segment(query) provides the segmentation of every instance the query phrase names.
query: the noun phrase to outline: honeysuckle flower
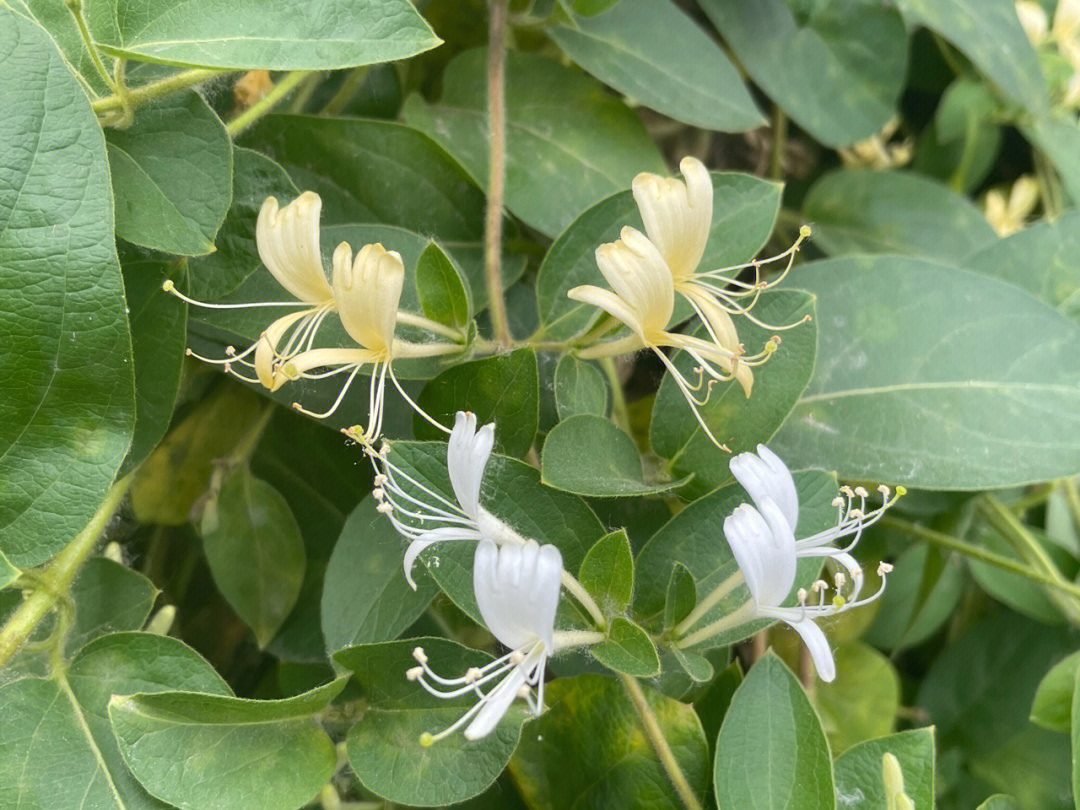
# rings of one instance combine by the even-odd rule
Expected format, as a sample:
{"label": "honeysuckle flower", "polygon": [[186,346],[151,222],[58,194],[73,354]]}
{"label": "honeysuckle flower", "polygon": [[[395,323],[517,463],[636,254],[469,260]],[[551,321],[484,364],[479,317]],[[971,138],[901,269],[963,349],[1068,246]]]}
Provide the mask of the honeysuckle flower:
{"label": "honeysuckle flower", "polygon": [[[799,508],[797,489],[789,469],[779,457],[763,445],[758,445],[756,453],[742,453],[730,460],[730,470],[755,503],[739,505],[725,520],[724,533],[738,566],[738,572],[705,597],[676,629],[681,635],[742,581],[746,584],[752,598],[742,608],[681,639],[681,646],[690,646],[731,627],[762,617],[784,621],[802,636],[822,680],[831,681],[836,675],[830,646],[815,620],[873,602],[882,594],[890,566],[882,562],[877,571],[883,583],[875,594],[860,600],[865,573],[851,553],[866,527],[877,521],[906,490],[898,486],[895,497],[887,486],[878,487],[883,504],[875,510],[866,510],[867,490],[844,486],[832,504],[839,510],[836,525],[802,539],[796,539]],[[805,557],[830,558],[840,569],[834,576],[835,595],[826,605],[827,581],[817,580],[810,592],[798,591],[798,606],[783,607],[795,582],[798,560]],[[833,543],[844,538],[852,539],[840,548]]]}
{"label": "honeysuckle flower", "polygon": [[412,570],[420,553],[434,543],[459,540],[478,541],[485,538],[498,544],[524,544],[527,540],[480,504],[480,491],[484,472],[494,444],[494,423],[478,428],[475,414],[458,411],[447,447],[447,468],[456,502],[439,494],[396,466],[390,459],[390,446],[385,444],[377,453],[369,447],[368,451],[377,468],[373,495],[378,504],[377,510],[386,515],[399,533],[410,542],[404,557],[405,577],[415,591]]}
{"label": "honeysuckle flower", "polygon": [[891,140],[898,130],[900,123],[899,117],[893,117],[880,132],[864,140],[838,150],[841,159],[845,166],[878,170],[900,167],[910,162],[913,156],[914,144],[912,138],[904,138],[898,142]]}
{"label": "honeysuckle flower", "polygon": [[905,793],[904,779],[901,766],[896,756],[887,751],[883,756],[882,765],[882,774],[886,805],[886,810],[914,810],[914,805],[909,796]]}
{"label": "honeysuckle flower", "polygon": [[[561,554],[554,545],[539,546],[535,541],[497,546],[489,540],[481,540],[477,545],[474,561],[474,592],[481,615],[490,631],[510,652],[482,667],[469,669],[462,677],[445,678],[432,671],[422,647],[413,652],[418,665],[405,674],[435,697],[449,699],[472,693],[479,699],[455,723],[437,734],[425,733],[421,738],[421,744],[429,745],[451,734],[467,723],[464,733],[465,739],[474,740],[490,735],[517,697],[525,698],[532,713],[539,714],[543,707],[544,672],[548,657],[559,648],[555,635],[554,622],[559,600],[563,570]],[[533,698],[532,689],[537,689],[537,698]]]}
{"label": "honeysuckle flower", "polygon": [[1027,218],[1039,203],[1039,192],[1037,182],[1029,175],[1023,175],[1015,181],[1007,196],[1001,189],[991,189],[985,197],[985,217],[999,236],[1007,236],[1022,229]]}

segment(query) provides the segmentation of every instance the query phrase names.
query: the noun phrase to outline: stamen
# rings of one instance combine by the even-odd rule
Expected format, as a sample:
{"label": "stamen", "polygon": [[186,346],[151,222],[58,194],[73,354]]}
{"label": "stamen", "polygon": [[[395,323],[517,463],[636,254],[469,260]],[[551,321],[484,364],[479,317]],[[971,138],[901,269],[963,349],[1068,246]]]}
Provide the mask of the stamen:
{"label": "stamen", "polygon": [[261,307],[292,307],[296,306],[311,307],[310,303],[302,301],[272,302],[233,303],[225,304],[214,304],[197,300],[189,297],[179,291],[172,280],[167,279],[161,286],[164,291],[194,306],[211,309],[241,309]]}

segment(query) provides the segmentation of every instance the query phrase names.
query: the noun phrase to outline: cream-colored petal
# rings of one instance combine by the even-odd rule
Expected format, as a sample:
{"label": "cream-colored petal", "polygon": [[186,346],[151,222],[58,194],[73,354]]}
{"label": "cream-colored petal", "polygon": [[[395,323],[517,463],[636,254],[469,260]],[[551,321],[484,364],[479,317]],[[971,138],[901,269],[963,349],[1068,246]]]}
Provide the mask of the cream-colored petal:
{"label": "cream-colored petal", "polygon": [[740,342],[734,322],[730,315],[709,293],[692,283],[683,283],[676,286],[678,292],[695,304],[701,315],[722,348],[729,352],[738,352]]}
{"label": "cream-colored petal", "polygon": [[291,313],[272,322],[262,334],[259,339],[255,350],[254,368],[259,381],[263,386],[271,391],[276,391],[287,379],[274,369],[278,360],[277,347],[285,333],[299,321],[312,313],[309,309]]}
{"label": "cream-colored petal", "polygon": [[567,294],[569,298],[602,309],[635,331],[642,340],[645,340],[640,322],[637,315],[624,300],[609,290],[590,285],[584,285],[569,290]]}
{"label": "cream-colored petal", "polygon": [[679,163],[686,182],[671,178],[664,178],[648,173],[639,174],[632,183],[632,191],[649,238],[658,248],[675,279],[682,280],[689,278],[697,268],[708,240],[712,214],[713,191],[711,178],[705,166],[697,158],[687,157]]}
{"label": "cream-colored petal", "polygon": [[256,226],[256,241],[261,260],[280,284],[298,299],[315,304],[324,303],[332,299],[333,295],[322,265],[319,235],[319,221],[321,209],[321,198],[309,190],[282,209],[275,198],[269,197],[261,207]]}
{"label": "cream-colored petal", "polygon": [[658,249],[645,235],[630,227],[624,227],[617,242],[602,245],[596,249],[596,258],[599,269],[614,291],[636,314],[641,327],[643,339],[649,342],[649,334],[663,330],[672,316],[674,304],[674,288],[672,276]]}
{"label": "cream-colored petal", "polygon": [[397,310],[404,281],[404,269],[400,254],[387,250],[379,243],[364,246],[351,262],[351,249],[344,243],[335,250],[333,280],[334,295],[343,326],[353,339],[366,348],[390,358],[397,315]]}

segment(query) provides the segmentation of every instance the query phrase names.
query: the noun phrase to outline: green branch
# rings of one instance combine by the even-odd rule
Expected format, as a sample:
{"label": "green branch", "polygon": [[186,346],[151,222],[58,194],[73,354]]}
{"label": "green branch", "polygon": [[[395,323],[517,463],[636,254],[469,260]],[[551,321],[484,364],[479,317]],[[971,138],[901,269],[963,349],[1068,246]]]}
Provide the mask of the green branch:
{"label": "green branch", "polygon": [[313,71],[297,70],[289,73],[281,79],[261,98],[254,104],[231,120],[226,126],[230,137],[235,138],[250,127],[269,112],[310,75]]}
{"label": "green branch", "polygon": [[184,89],[190,88],[216,78],[237,71],[231,70],[207,69],[193,69],[178,73],[161,80],[129,89],[123,94],[116,94],[91,102],[92,109],[98,114],[124,109],[126,104],[134,108]]}

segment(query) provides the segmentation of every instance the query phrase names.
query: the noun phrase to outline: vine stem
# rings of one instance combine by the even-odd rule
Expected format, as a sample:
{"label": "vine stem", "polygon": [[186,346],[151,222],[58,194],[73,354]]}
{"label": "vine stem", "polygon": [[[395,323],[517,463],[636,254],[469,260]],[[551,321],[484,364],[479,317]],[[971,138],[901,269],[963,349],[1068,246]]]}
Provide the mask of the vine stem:
{"label": "vine stem", "polygon": [[683,805],[688,810],[702,810],[702,805],[690,785],[677,761],[671,748],[663,734],[660,724],[636,678],[620,673],[620,678],[640,719],[649,740]]}
{"label": "vine stem", "polygon": [[132,477],[130,473],[113,484],[100,507],[87,525],[68,546],[63,549],[40,575],[33,591],[20,605],[0,630],[0,667],[4,666],[20,649],[46,615],[67,593],[74,578],[90,555],[119,506],[131,483]]}
{"label": "vine stem", "polygon": [[604,629],[607,624],[598,605],[580,582],[570,574],[564,570],[561,580],[563,586],[585,609],[593,620],[598,629]]}
{"label": "vine stem", "polygon": [[507,11],[506,0],[491,0],[489,7],[489,34],[487,72],[487,104],[489,135],[489,177],[485,231],[485,266],[490,315],[496,339],[504,349],[509,349],[512,341],[501,276],[501,256],[503,205],[505,185],[505,35]]}
{"label": "vine stem", "polygon": [[297,70],[287,74],[274,85],[266,94],[250,107],[239,114],[228,123],[226,128],[231,137],[235,138],[267,114],[281,101],[308,77],[313,71]]}
{"label": "vine stem", "polygon": [[238,71],[233,70],[207,69],[193,69],[178,73],[161,80],[129,89],[123,94],[115,94],[102,99],[92,101],[91,106],[96,114],[123,109],[127,103],[132,109],[180,90],[190,88],[215,78]]}
{"label": "vine stem", "polygon": [[629,411],[621,381],[619,377],[614,357],[605,357],[600,359],[599,363],[608,380],[612,393],[612,414],[614,422],[629,433],[631,429]]}

